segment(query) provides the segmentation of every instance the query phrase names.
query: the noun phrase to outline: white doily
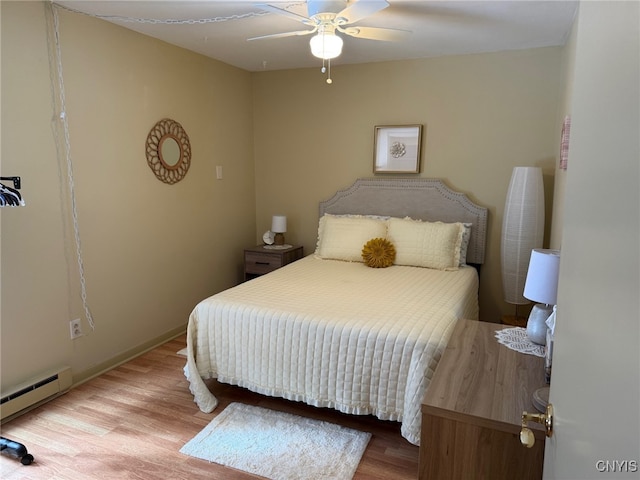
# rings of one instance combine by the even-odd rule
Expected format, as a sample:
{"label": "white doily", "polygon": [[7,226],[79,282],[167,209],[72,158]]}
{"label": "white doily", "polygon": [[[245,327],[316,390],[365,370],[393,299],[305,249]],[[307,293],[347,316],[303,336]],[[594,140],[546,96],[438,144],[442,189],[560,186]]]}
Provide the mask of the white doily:
{"label": "white doily", "polygon": [[266,249],[279,250],[281,250],[291,248],[292,248],[292,245],[288,244],[283,244],[285,245],[266,245],[262,246]]}
{"label": "white doily", "polygon": [[508,328],[500,331],[496,331],[495,335],[499,343],[504,345],[511,349],[522,353],[534,355],[540,357],[545,357],[545,346],[536,344],[530,341],[527,336],[526,329],[519,327],[512,328]]}

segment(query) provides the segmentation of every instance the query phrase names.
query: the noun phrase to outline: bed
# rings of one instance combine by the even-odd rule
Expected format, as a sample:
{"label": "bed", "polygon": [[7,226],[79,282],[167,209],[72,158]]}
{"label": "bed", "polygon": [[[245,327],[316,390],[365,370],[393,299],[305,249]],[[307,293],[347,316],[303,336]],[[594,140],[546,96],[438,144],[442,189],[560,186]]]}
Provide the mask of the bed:
{"label": "bed", "polygon": [[[260,393],[359,415],[374,415],[381,419],[401,422],[401,434],[411,443],[419,445],[422,398],[458,318],[478,319],[478,271],[484,260],[487,210],[471,201],[466,195],[453,191],[438,179],[408,178],[382,179],[359,179],[352,185],[319,204],[318,244],[314,253],[272,272],[212,296],[196,305],[190,316],[187,331],[187,363],[184,370],[195,401],[203,412],[212,412],[218,402],[203,380],[212,378]],[[393,263],[386,268],[370,268],[362,257],[363,245],[373,238],[381,238],[394,252]]]}

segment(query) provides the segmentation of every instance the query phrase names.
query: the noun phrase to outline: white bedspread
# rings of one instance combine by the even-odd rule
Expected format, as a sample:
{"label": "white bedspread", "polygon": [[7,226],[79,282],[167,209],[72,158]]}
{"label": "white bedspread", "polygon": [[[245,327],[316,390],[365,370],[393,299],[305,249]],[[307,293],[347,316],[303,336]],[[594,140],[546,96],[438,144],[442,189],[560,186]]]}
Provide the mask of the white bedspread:
{"label": "white bedspread", "polygon": [[413,444],[419,445],[421,416],[420,408],[423,395],[458,318],[478,319],[478,280],[475,268],[465,267],[453,273],[417,267],[395,266],[383,269],[368,268],[364,264],[319,259],[311,255],[271,273],[215,295],[199,303],[190,316],[187,335],[188,358],[185,372],[197,404],[202,411],[211,412],[218,403],[201,378],[216,378],[222,382],[238,385],[263,394],[281,397],[354,414],[372,414],[383,420],[402,421],[401,434]]}

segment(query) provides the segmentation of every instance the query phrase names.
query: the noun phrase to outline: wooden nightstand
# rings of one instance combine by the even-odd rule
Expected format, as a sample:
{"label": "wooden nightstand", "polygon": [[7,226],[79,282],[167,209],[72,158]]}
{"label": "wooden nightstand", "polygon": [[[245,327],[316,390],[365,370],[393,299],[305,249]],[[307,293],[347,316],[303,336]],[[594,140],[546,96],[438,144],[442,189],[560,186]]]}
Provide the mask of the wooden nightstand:
{"label": "wooden nightstand", "polygon": [[303,254],[303,246],[294,246],[284,249],[267,249],[262,244],[256,247],[244,249],[244,277],[245,281],[273,271],[285,265],[302,258]]}
{"label": "wooden nightstand", "polygon": [[543,358],[517,352],[499,343],[495,337],[495,331],[504,329],[503,325],[469,320],[459,320],[427,390],[422,406],[422,423],[419,466],[419,479],[457,479],[526,480],[541,479],[546,435],[542,425],[529,423],[529,428],[534,432],[535,442],[533,448],[527,448],[520,443],[521,417],[523,411],[536,412],[531,399],[534,391],[545,385]]}

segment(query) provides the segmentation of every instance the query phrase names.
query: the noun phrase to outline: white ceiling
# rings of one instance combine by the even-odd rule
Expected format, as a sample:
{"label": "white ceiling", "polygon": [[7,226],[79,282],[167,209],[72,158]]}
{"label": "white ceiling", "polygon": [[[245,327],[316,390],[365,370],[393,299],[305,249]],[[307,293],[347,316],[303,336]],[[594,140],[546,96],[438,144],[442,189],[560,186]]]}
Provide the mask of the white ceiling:
{"label": "white ceiling", "polygon": [[[413,31],[407,40],[396,42],[384,42],[344,36],[343,54],[333,61],[333,67],[349,64],[486,52],[563,45],[570,31],[578,5],[577,1],[560,0],[542,1],[515,0],[489,1],[457,1],[388,0],[390,6],[356,23],[361,26],[394,28]],[[297,21],[259,8],[260,0],[139,1],[55,0],[56,4],[104,19],[127,28],[193,51],[249,71],[274,70],[320,66],[321,61],[310,54],[308,36],[304,36],[246,41],[251,37],[310,28]],[[307,10],[305,2],[264,1],[263,2],[306,16]]]}

